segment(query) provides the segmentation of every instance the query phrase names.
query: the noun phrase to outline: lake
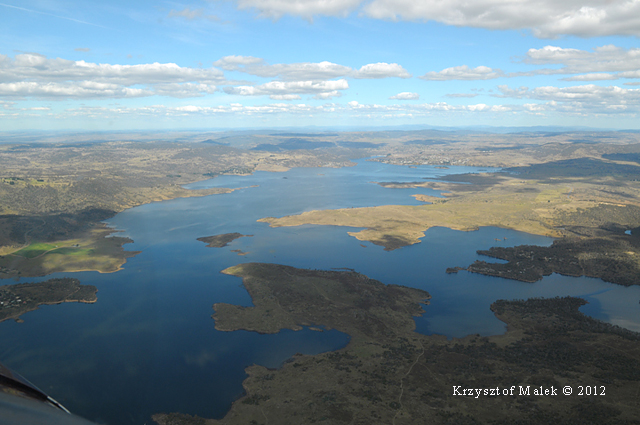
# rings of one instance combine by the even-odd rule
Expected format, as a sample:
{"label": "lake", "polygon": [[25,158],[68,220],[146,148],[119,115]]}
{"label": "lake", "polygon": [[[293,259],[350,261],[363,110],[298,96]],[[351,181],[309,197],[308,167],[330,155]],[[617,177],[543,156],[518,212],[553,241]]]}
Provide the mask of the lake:
{"label": "lake", "polygon": [[[214,329],[212,306],[216,301],[251,306],[251,301],[239,278],[219,273],[222,269],[244,262],[269,262],[304,268],[350,268],[382,282],[426,289],[433,297],[423,316],[416,319],[417,331],[427,334],[444,334],[451,338],[474,334],[488,335],[504,333],[505,327],[488,308],[494,300],[574,295],[590,301],[581,310],[592,316],[633,330],[640,331],[640,287],[627,288],[590,278],[576,278],[553,275],[533,284],[467,273],[445,274],[446,267],[467,265],[480,258],[475,251],[494,246],[498,237],[502,247],[524,244],[550,245],[553,239],[490,226],[469,233],[440,228],[429,229],[421,243],[392,251],[348,236],[349,227],[311,226],[272,228],[255,220],[269,216],[279,217],[316,209],[361,207],[391,204],[419,205],[411,194],[439,195],[431,189],[389,189],[371,182],[408,182],[480,170],[473,167],[434,168],[430,166],[406,167],[360,160],[354,168],[298,168],[282,173],[258,172],[248,176],[224,176],[186,186],[192,189],[219,187],[244,188],[228,194],[174,200],[143,205],[118,214],[107,223],[135,241],[124,248],[143,252],[127,261],[122,270],[108,275],[95,272],[63,273],[19,281],[34,282],[56,277],[75,277],[98,288],[98,301],[94,304],[68,303],[43,307],[22,316],[24,323],[0,322],[0,359],[75,413],[102,424],[149,424],[151,413],[180,412],[215,418],[223,417],[234,400],[241,396],[245,367],[255,363],[274,368],[296,353],[314,354],[346,346],[349,337],[337,331],[285,331],[269,336],[244,331],[221,332]],[[237,239],[225,248],[209,248],[195,238],[233,232],[254,236]],[[242,256],[230,251],[240,249],[248,254]],[[0,285],[16,283],[5,279]]]}

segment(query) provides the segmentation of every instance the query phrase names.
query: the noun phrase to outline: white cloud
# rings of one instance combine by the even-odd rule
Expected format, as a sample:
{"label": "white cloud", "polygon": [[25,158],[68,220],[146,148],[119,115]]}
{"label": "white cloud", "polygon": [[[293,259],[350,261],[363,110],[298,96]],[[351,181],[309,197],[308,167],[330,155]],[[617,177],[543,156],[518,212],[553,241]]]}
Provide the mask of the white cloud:
{"label": "white cloud", "polygon": [[559,68],[552,69],[546,68],[523,72],[504,73],[502,70],[481,66],[472,69],[465,65],[448,68],[438,72],[428,72],[419,78],[426,80],[444,81],[449,80],[486,80],[504,77],[508,78],[516,77],[542,75],[579,74],[562,79],[568,81],[586,81],[615,80],[621,78],[640,78],[640,48],[625,49],[612,45],[597,47],[590,51],[552,46],[546,46],[540,49],[529,49],[521,62],[532,65],[563,65]]}
{"label": "white cloud", "polygon": [[596,47],[593,51],[589,51],[551,46],[546,46],[540,49],[529,49],[523,62],[536,65],[549,64],[560,64],[564,67],[559,71],[562,73],[582,73],[636,71],[640,68],[640,48],[634,48],[626,49],[612,45],[607,45]]}
{"label": "white cloud", "polygon": [[229,71],[238,71],[261,77],[270,78],[279,78],[286,81],[317,80],[326,80],[345,76],[352,72],[351,68],[326,61],[315,63],[309,63],[277,64],[271,65],[265,62],[264,59],[247,56],[226,56],[213,63],[213,65]]}
{"label": "white cloud", "polygon": [[180,98],[203,96],[216,92],[221,85],[227,85],[223,90],[227,93],[248,96],[268,95],[278,100],[297,100],[301,94],[313,95],[317,99],[328,99],[341,96],[341,92],[349,87],[346,77],[359,78],[382,78],[393,77],[407,78],[411,75],[399,64],[378,63],[365,65],[358,70],[326,61],[315,63],[267,64],[263,59],[249,56],[226,56],[213,64],[223,69],[238,71],[265,78],[278,78],[278,80],[255,86],[248,82],[237,86],[226,80],[222,70],[215,68],[206,69],[183,67],[173,63],[156,63],[132,65],[100,64],[83,61],[73,61],[59,58],[51,59],[36,53],[17,54],[14,59],[0,54],[0,87],[2,95],[18,97],[75,98],[124,98],[159,95]]}
{"label": "white cloud", "polygon": [[570,77],[561,79],[567,81],[592,81],[611,80],[615,80],[619,78],[618,76],[612,74],[606,73],[592,73],[588,74],[578,75]]}
{"label": "white cloud", "polygon": [[124,98],[141,97],[153,95],[151,91],[142,89],[123,87],[119,85],[84,81],[79,83],[48,83],[32,82],[0,83],[0,96],[15,97],[36,97],[40,98],[44,97],[59,98]]}
{"label": "white cloud", "polygon": [[538,87],[528,92],[526,97],[543,100],[566,101],[588,101],[599,104],[615,102],[626,103],[636,103],[640,102],[640,89],[625,89],[615,86],[604,87],[591,84],[587,85],[561,88],[550,86]]}
{"label": "white cloud", "polygon": [[419,95],[418,93],[406,92],[402,92],[390,97],[389,98],[389,99],[396,100],[418,100],[420,96]]}
{"label": "white cloud", "polygon": [[452,67],[438,72],[428,72],[424,75],[419,77],[420,79],[427,80],[441,81],[452,80],[485,80],[498,78],[504,76],[504,73],[498,69],[495,70],[485,66],[479,66],[472,69],[465,65]]}
{"label": "white cloud", "polygon": [[326,100],[330,99],[334,97],[341,97],[343,93],[336,90],[332,91],[319,93],[314,96],[314,99],[322,100]]}
{"label": "white cloud", "polygon": [[308,94],[314,95],[315,99],[325,100],[342,95],[341,91],[349,88],[346,76],[361,79],[376,79],[393,77],[406,78],[412,77],[403,67],[395,63],[379,63],[364,65],[358,70],[345,66],[326,61],[315,63],[308,62],[300,63],[270,65],[260,58],[245,56],[225,56],[212,64],[226,70],[237,71],[265,78],[278,78],[278,80],[255,86],[250,85],[228,86],[224,88],[225,93],[244,96],[254,96],[267,95],[274,99],[291,100],[299,97],[286,98],[281,96]]}
{"label": "white cloud", "polygon": [[226,82],[222,71],[214,68],[205,69],[181,67],[173,63],[157,63],[133,65],[99,64],[82,61],[72,61],[59,58],[51,59],[36,53],[17,54],[14,59],[0,54],[0,92],[3,96],[66,98],[98,98],[102,97],[117,98],[148,96],[156,94],[178,97],[199,96],[216,91],[215,84]]}
{"label": "white cloud", "polygon": [[286,94],[282,95],[269,95],[270,99],[277,100],[285,100],[289,101],[294,100],[299,100],[302,98],[298,95]]}
{"label": "white cloud", "polygon": [[553,107],[557,111],[596,114],[607,114],[615,111],[640,113],[640,89],[627,89],[614,86],[605,87],[590,84],[581,86],[563,87],[546,86],[530,89],[523,87],[516,89],[512,89],[506,86],[497,87],[503,95],[494,95],[498,97],[524,98],[547,101],[547,108]]}
{"label": "white cloud", "polygon": [[268,65],[249,67],[247,72],[253,75],[264,77],[278,77],[283,80],[287,81],[308,80],[323,80],[345,76],[351,71],[351,68],[326,61],[316,63],[305,63],[283,64]]}
{"label": "white cloud", "polygon": [[238,8],[243,9],[254,9],[258,11],[260,16],[277,19],[286,14],[310,19],[317,15],[330,16],[346,16],[357,7],[363,0],[237,0]]}
{"label": "white cloud", "polygon": [[248,56],[226,56],[213,63],[214,66],[230,71],[238,71],[265,78],[278,78],[284,81],[323,80],[350,76],[354,78],[367,79],[387,78],[389,77],[410,78],[410,74],[399,64],[377,63],[364,65],[358,71],[346,66],[324,61],[315,63],[309,62],[286,64],[268,64],[264,59]]}
{"label": "white cloud", "polygon": [[362,66],[358,71],[354,71],[353,74],[354,78],[365,79],[375,79],[392,77],[405,78],[409,78],[412,76],[403,67],[396,63],[376,63]]}
{"label": "white cloud", "polygon": [[186,98],[202,96],[208,94],[212,94],[217,91],[217,86],[197,83],[189,83],[175,84],[172,83],[168,84],[158,84],[154,85],[154,94],[179,98]]}
{"label": "white cloud", "polygon": [[296,81],[290,82],[274,81],[257,86],[229,86],[222,89],[229,94],[244,96],[277,95],[306,94],[313,94],[323,96],[322,98],[326,98],[339,95],[339,90],[344,90],[348,89],[348,82],[344,79],[332,81]]}
{"label": "white cloud", "polygon": [[224,81],[224,76],[221,70],[213,68],[206,69],[181,67],[173,63],[157,63],[133,65],[99,64],[82,61],[72,61],[58,58],[50,59],[42,55],[33,53],[17,54],[14,60],[5,57],[0,59],[0,82],[33,81],[78,81],[85,80],[126,85],[186,82],[217,83]]}
{"label": "white cloud", "polygon": [[374,0],[364,6],[364,12],[367,16],[379,19],[436,21],[450,25],[504,30],[509,29],[532,29],[535,36],[546,38],[553,38],[565,34],[587,37],[610,35],[640,35],[640,2],[633,0],[610,1],[606,0],[569,0],[560,2],[556,0],[477,0],[470,2],[463,0]]}
{"label": "white cloud", "polygon": [[497,97],[501,97],[506,98],[506,97],[515,98],[521,98],[526,96],[529,92],[529,88],[524,86],[517,88],[511,88],[506,85],[499,85],[498,90],[503,94],[497,95],[495,94],[491,96]]}
{"label": "white cloud", "polygon": [[263,17],[278,19],[284,15],[298,16],[309,20],[316,16],[333,16],[344,17],[355,11],[362,15],[376,19],[418,21],[435,21],[449,25],[482,28],[496,30],[530,29],[535,36],[543,38],[555,38],[561,35],[573,35],[581,37],[590,37],[614,35],[640,36],[640,2],[636,0],[499,0],[475,0],[471,3],[467,0],[311,0],[235,0],[239,9],[254,9]]}

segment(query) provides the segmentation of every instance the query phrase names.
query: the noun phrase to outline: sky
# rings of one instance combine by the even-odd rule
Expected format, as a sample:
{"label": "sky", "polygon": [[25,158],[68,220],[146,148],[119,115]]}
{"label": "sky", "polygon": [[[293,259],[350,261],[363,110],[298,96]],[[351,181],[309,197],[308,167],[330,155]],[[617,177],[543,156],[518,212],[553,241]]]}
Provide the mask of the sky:
{"label": "sky", "polygon": [[253,0],[194,0],[187,2],[132,0],[0,0],[0,131],[39,130],[76,130],[85,131],[254,128],[380,126],[581,126],[616,129],[640,129],[640,0]]}

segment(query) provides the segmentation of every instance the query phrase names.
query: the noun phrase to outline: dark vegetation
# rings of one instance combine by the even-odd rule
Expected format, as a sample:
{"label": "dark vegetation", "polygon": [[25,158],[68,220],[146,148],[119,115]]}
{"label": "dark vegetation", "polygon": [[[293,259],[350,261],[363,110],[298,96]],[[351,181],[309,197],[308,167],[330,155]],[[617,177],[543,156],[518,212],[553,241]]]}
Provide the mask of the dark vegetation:
{"label": "dark vegetation", "polygon": [[[225,322],[224,328],[255,330],[261,323],[252,312],[259,311],[265,321],[279,304],[284,312],[269,329],[289,327],[291,323],[325,325],[351,334],[351,341],[345,349],[313,356],[297,355],[276,371],[253,365],[247,369],[249,376],[244,384],[247,394],[236,402],[225,418],[219,421],[207,420],[207,424],[236,424],[269,423],[287,424],[316,423],[477,424],[481,423],[508,424],[558,423],[563,424],[639,424],[640,410],[636,395],[640,377],[640,334],[587,317],[578,310],[586,301],[574,298],[537,299],[495,302],[491,307],[497,317],[509,324],[506,335],[487,337],[474,336],[448,341],[444,337],[419,335],[405,324],[416,311],[407,295],[407,288],[383,285],[356,273],[303,270],[271,264],[247,264],[232,268],[232,273],[242,276],[255,306],[236,310],[216,309],[216,325]],[[466,388],[516,388],[514,396],[455,396],[452,389],[457,385]],[[185,416],[185,421],[167,422],[180,416],[154,415],[157,423],[175,425],[195,423],[193,417]],[[605,395],[578,395],[580,385],[595,387]],[[535,396],[535,389],[556,390],[557,396]],[[562,387],[572,386],[573,396],[562,395]],[[530,394],[519,394],[519,387],[529,388]]]}
{"label": "dark vegetation", "polygon": [[48,304],[58,304],[64,302],[77,302],[92,303],[96,301],[96,297],[97,287],[90,285],[81,285],[79,279],[65,278],[58,278],[36,283],[28,283],[0,286],[0,322],[11,318],[17,320],[24,313],[37,309],[39,305]]}
{"label": "dark vegetation", "polygon": [[253,150],[268,151],[275,152],[293,150],[309,150],[332,147],[335,147],[335,144],[331,142],[325,142],[313,141],[302,138],[290,138],[277,144],[260,144],[251,149]]}
{"label": "dark vegetation", "polygon": [[514,167],[506,168],[505,171],[517,174],[519,178],[528,179],[533,179],[544,181],[550,178],[574,178],[578,177],[587,178],[597,178],[614,176],[627,179],[637,179],[640,175],[640,167],[632,165],[613,163],[591,158],[579,158],[535,164],[524,167]]}
{"label": "dark vegetation", "polygon": [[101,221],[106,220],[114,216],[117,212],[104,209],[91,208],[73,213],[64,213],[49,215],[22,216],[14,215],[0,215],[0,245],[25,244],[32,240],[44,241],[48,242],[70,238],[76,233],[85,231]]}
{"label": "dark vegetation", "polygon": [[231,233],[216,235],[205,237],[197,238],[197,240],[208,244],[207,247],[216,247],[218,248],[226,246],[234,240],[243,237],[250,237],[254,235],[245,235],[235,232],[236,233]]}
{"label": "dark vegetation", "polygon": [[[640,236],[640,208],[631,205],[624,207],[602,204],[596,207],[588,209],[580,209],[573,213],[561,214],[557,219],[573,236],[556,240],[548,247],[524,245],[513,247],[493,247],[488,250],[479,250],[478,254],[509,261],[505,264],[476,261],[465,269],[471,272],[529,282],[535,282],[552,273],[557,273],[573,276],[584,276],[600,278],[606,281],[627,286],[632,285],[640,285]],[[464,268],[457,267],[446,270],[451,273]],[[626,234],[629,229],[631,234]]]}

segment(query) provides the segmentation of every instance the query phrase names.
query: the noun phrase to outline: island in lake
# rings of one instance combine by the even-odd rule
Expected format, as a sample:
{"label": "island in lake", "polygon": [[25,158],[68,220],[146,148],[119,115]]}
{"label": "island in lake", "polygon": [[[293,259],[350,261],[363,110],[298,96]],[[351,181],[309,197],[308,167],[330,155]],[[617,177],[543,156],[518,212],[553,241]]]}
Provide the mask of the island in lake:
{"label": "island in lake", "polygon": [[28,283],[0,286],[0,322],[9,319],[22,320],[18,318],[25,313],[37,309],[39,305],[58,304],[65,302],[71,302],[94,303],[97,299],[97,288],[92,285],[81,285],[79,279],[69,278],[58,278],[36,283]]}
{"label": "island in lake", "polygon": [[299,330],[304,326],[333,328],[351,336],[349,344],[341,350],[315,355],[296,355],[277,370],[254,365],[246,369],[248,377],[243,384],[246,392],[223,419],[215,420],[177,413],[156,414],[153,418],[159,425],[224,424],[378,423],[398,424],[547,423],[639,424],[640,406],[637,402],[637,389],[640,382],[640,334],[590,318],[577,310],[585,301],[577,298],[531,299],[524,301],[497,301],[490,307],[498,318],[509,325],[506,335],[448,340],[442,336],[416,334],[413,317],[422,313],[429,296],[425,291],[382,283],[352,271],[307,270],[274,264],[249,263],[228,268],[222,272],[242,277],[255,306],[245,307],[219,303],[214,305],[215,328],[226,331],[245,330],[271,334],[283,329]]}
{"label": "island in lake", "polygon": [[197,238],[198,241],[204,242],[208,244],[207,247],[221,248],[226,246],[233,241],[239,238],[244,237],[251,237],[254,235],[245,235],[235,232],[233,233],[229,233],[210,236]]}

